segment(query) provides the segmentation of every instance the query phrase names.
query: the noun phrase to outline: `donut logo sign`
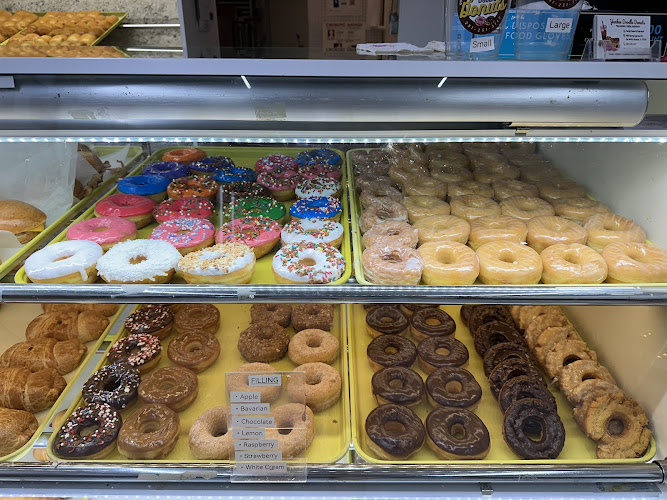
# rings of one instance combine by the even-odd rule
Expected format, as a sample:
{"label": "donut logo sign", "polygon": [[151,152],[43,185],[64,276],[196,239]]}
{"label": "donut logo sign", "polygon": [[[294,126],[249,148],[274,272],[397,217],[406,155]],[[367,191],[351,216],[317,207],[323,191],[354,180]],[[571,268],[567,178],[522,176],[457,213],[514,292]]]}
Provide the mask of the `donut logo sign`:
{"label": "donut logo sign", "polygon": [[545,3],[551,7],[556,9],[563,10],[570,9],[576,6],[581,0],[545,0]]}
{"label": "donut logo sign", "polygon": [[[480,35],[492,33],[499,27],[505,15],[508,5],[508,0],[458,0],[458,9],[459,19],[463,27],[471,33]],[[560,0],[550,0],[554,2]]]}

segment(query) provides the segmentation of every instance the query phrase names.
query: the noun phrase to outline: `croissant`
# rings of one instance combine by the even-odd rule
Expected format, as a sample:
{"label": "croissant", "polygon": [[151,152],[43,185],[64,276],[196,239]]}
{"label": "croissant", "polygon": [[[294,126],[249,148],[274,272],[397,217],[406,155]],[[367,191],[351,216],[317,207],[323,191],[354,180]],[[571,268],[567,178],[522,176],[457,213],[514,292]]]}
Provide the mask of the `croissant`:
{"label": "croissant", "polygon": [[93,311],[85,311],[78,313],[74,311],[68,312],[57,312],[43,313],[31,321],[26,330],[26,339],[30,341],[47,338],[53,338],[60,341],[73,339],[77,339],[83,343],[98,339],[109,323],[108,319],[100,313]]}
{"label": "croissant", "polygon": [[7,455],[17,450],[27,443],[32,438],[38,427],[37,419],[32,414],[26,411],[10,409],[0,407],[0,457]]}
{"label": "croissant", "polygon": [[55,368],[59,374],[63,375],[72,371],[78,366],[87,351],[87,347],[77,339],[62,341],[50,338],[33,341],[28,341],[15,344],[6,350],[0,357],[0,367],[24,367],[34,372],[47,368]]}
{"label": "croissant", "polygon": [[45,369],[32,373],[29,369],[22,367],[18,368],[0,368],[0,406],[8,408],[37,412],[51,407],[65,388],[66,382],[55,369]]}
{"label": "croissant", "polygon": [[117,304],[80,304],[54,303],[49,304],[42,304],[42,308],[44,312],[69,312],[73,311],[79,313],[85,311],[94,311],[108,317],[114,315],[117,311],[119,307]]}

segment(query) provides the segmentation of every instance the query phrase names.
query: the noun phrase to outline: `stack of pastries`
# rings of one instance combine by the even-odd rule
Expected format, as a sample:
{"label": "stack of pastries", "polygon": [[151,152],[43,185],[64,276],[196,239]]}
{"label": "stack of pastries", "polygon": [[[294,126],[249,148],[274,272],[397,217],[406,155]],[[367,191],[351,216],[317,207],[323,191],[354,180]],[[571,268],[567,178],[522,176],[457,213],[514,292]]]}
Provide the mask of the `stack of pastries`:
{"label": "stack of pastries", "polygon": [[40,17],[33,14],[23,18],[32,20],[21,32],[12,36],[8,41],[8,45],[23,45],[32,46],[36,45],[47,46],[56,46],[60,45],[73,46],[89,46],[114,24],[118,21],[118,17],[114,15],[104,15],[99,11],[66,12],[51,11]]}

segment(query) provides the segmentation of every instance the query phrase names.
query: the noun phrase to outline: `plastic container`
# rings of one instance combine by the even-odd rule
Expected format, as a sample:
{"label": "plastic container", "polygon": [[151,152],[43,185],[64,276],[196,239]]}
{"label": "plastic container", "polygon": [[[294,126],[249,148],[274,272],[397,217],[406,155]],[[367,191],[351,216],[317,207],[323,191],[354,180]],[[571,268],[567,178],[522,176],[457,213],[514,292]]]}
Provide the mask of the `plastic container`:
{"label": "plastic container", "polygon": [[445,36],[446,40],[446,54],[448,59],[461,60],[492,60],[497,59],[506,23],[509,0],[447,0],[445,16],[446,22]]}
{"label": "plastic container", "polygon": [[515,44],[515,58],[526,60],[564,60],[568,58],[573,43],[575,31],[583,1],[579,0],[545,0],[541,1],[527,0],[517,0]]}

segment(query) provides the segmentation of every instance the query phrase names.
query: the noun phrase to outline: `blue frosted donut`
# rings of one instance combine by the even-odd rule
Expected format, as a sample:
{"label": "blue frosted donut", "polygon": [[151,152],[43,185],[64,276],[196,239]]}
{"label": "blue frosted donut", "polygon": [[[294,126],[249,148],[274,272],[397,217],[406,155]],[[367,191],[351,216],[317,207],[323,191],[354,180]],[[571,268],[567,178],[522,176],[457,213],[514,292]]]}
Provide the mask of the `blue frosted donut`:
{"label": "blue frosted donut", "polygon": [[242,167],[224,167],[213,174],[213,178],[220,183],[226,183],[248,181],[254,182],[257,178],[257,173],[253,170]]}
{"label": "blue frosted donut", "polygon": [[312,150],[307,150],[300,152],[297,156],[297,163],[301,166],[316,164],[338,165],[343,161],[340,155],[334,151],[329,149],[314,149]]}
{"label": "blue frosted donut", "polygon": [[190,169],[192,174],[213,173],[226,168],[235,167],[233,160],[231,158],[223,156],[216,156],[214,157],[208,157],[190,164]]}
{"label": "blue frosted donut", "polygon": [[171,180],[189,175],[189,167],[182,163],[170,161],[162,162],[151,164],[145,167],[142,173],[144,175],[154,175],[164,177]]}
{"label": "blue frosted donut", "polygon": [[117,187],[120,193],[144,196],[154,195],[160,193],[165,192],[170,182],[168,178],[156,175],[138,175],[125,178],[118,181]]}
{"label": "blue frosted donut", "polygon": [[339,216],[342,209],[341,201],[337,198],[329,197],[312,197],[302,199],[292,204],[289,211],[291,217],[302,219],[321,218],[335,219]]}

